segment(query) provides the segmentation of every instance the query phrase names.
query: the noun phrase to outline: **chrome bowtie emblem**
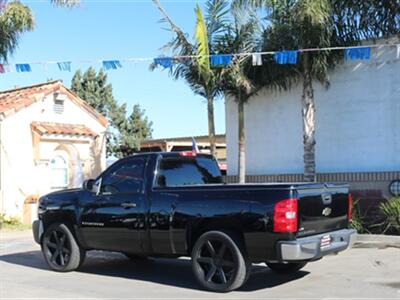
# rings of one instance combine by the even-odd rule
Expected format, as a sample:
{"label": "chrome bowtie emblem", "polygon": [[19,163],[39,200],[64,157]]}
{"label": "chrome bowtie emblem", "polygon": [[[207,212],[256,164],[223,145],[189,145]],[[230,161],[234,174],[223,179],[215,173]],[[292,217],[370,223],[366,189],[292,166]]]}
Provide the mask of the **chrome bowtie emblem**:
{"label": "chrome bowtie emblem", "polygon": [[323,209],[322,214],[322,215],[327,216],[329,216],[331,214],[332,210],[331,208],[327,207]]}

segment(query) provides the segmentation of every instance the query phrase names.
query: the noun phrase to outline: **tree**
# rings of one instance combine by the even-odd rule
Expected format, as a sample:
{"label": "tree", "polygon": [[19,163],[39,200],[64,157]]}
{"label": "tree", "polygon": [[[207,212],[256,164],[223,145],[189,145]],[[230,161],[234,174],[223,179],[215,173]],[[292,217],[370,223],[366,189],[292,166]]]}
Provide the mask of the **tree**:
{"label": "tree", "polygon": [[68,7],[72,7],[76,6],[80,4],[80,0],[51,0],[51,3],[55,4],[57,6]]}
{"label": "tree", "polygon": [[2,0],[0,8],[0,62],[7,62],[8,56],[14,52],[17,47],[20,36],[24,32],[33,30],[34,26],[34,19],[31,10],[25,5],[17,1],[13,1],[8,3]]}
{"label": "tree", "polygon": [[[214,100],[221,95],[221,89],[220,85],[222,68],[210,68],[209,55],[213,50],[213,46],[223,30],[228,12],[228,6],[227,1],[219,0],[206,1],[206,18],[204,18],[200,8],[196,5],[195,12],[196,19],[195,36],[195,45],[189,42],[184,32],[173,22],[159,2],[158,0],[152,0],[163,15],[162,22],[167,23],[174,37],[163,49],[172,51],[173,55],[180,56],[195,56],[195,59],[185,59],[176,62],[171,70],[170,74],[174,79],[183,78],[195,94],[205,98],[207,102],[208,132],[211,154],[216,155],[215,127],[214,116]],[[154,69],[154,64],[151,69]]]}
{"label": "tree", "polygon": [[[19,38],[24,32],[33,30],[35,24],[33,14],[29,7],[17,1],[8,2],[5,0],[0,0],[0,62],[7,62],[9,56],[14,52],[18,45]],[[80,0],[51,0],[52,3],[58,6],[64,6],[71,7],[78,4]]]}
{"label": "tree", "polygon": [[206,18],[204,18],[198,5],[195,10],[196,18],[195,42],[194,46],[188,41],[183,31],[176,26],[168,16],[157,0],[153,0],[164,16],[163,21],[168,23],[175,35],[173,40],[166,47],[173,50],[174,55],[181,56],[191,56],[195,58],[177,62],[172,72],[175,78],[184,78],[195,93],[200,95],[207,99],[208,105],[209,135],[211,144],[214,133],[213,108],[213,100],[222,93],[233,96],[238,103],[239,119],[239,182],[245,182],[245,149],[244,114],[244,104],[251,96],[257,92],[258,87],[253,84],[248,76],[250,70],[248,56],[237,56],[229,67],[210,67],[209,55],[216,54],[249,52],[257,47],[260,40],[257,36],[259,22],[254,10],[244,10],[237,6],[231,8],[232,15],[228,16],[229,10],[229,1],[217,0],[210,0],[206,2]]}
{"label": "tree", "polygon": [[152,124],[145,115],[145,111],[140,108],[139,104],[135,104],[133,108],[131,115],[127,119],[119,128],[119,143],[115,146],[114,150],[114,154],[118,157],[122,157],[130,155],[140,150],[140,142],[147,139],[151,139],[152,135]]}
{"label": "tree", "polygon": [[[259,90],[261,86],[251,79],[252,69],[248,55],[240,55],[233,58],[231,65],[222,71],[223,75],[222,89],[226,95],[230,95],[234,97],[238,107],[238,165],[239,183],[245,183],[245,125],[244,106],[250,97],[256,94]],[[232,12],[233,20],[229,25],[217,43],[216,49],[221,53],[250,53],[258,50],[260,46],[260,22],[254,10],[248,8],[244,9],[240,6],[233,5],[231,10]]]}
{"label": "tree", "polygon": [[110,107],[115,108],[116,101],[113,95],[112,85],[107,82],[107,74],[101,68],[98,74],[93,67],[89,67],[86,72],[82,75],[80,70],[76,71],[72,79],[71,88],[78,96],[86,101],[90,105],[100,113],[104,115],[106,118],[111,119],[110,113],[111,113]]}
{"label": "tree", "polygon": [[75,73],[72,79],[71,88],[78,96],[107,118],[110,124],[107,134],[107,155],[121,157],[131,154],[140,150],[140,141],[151,138],[152,128],[151,130],[152,122],[148,122],[148,118],[144,116],[144,112],[138,104],[134,106],[132,114],[127,119],[126,115],[127,111],[126,104],[119,105],[113,95],[112,85],[107,82],[107,75],[102,69],[97,73],[95,69],[91,67],[82,75],[80,69]]}
{"label": "tree", "polygon": [[[381,37],[388,34],[399,33],[400,22],[398,1],[392,1],[388,0],[378,1],[369,0],[365,1],[357,0],[344,1],[336,0],[285,0],[281,1],[269,0],[239,1],[244,6],[250,5],[266,8],[269,25],[264,34],[264,44],[263,51],[270,51],[288,49],[326,48],[327,47],[357,45],[366,39]],[[302,82],[303,90],[301,100],[302,107],[304,159],[304,180],[309,181],[316,181],[315,144],[315,114],[316,116],[313,82],[317,81],[329,88],[329,71],[337,65],[343,57],[343,51],[328,51],[312,52],[304,51],[299,54],[298,64],[291,66],[282,66],[280,70],[275,66],[276,74],[272,73],[276,81],[281,81],[280,86],[289,89],[293,83]],[[270,64],[264,67],[268,68],[272,66]]]}

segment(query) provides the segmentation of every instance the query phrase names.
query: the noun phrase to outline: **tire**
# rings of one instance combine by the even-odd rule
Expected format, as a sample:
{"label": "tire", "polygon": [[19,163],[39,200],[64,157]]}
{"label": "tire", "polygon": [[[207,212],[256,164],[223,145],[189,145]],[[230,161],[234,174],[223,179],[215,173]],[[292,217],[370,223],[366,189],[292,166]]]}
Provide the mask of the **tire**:
{"label": "tire", "polygon": [[273,271],[277,273],[284,274],[289,274],[294,273],[298,271],[304,267],[307,263],[308,262],[302,262],[298,263],[266,263],[267,266]]}
{"label": "tire", "polygon": [[251,271],[251,264],[246,255],[240,239],[233,234],[228,235],[227,233],[219,231],[210,231],[203,234],[196,242],[193,248],[191,257],[192,261],[192,268],[195,278],[204,289],[216,292],[228,292],[237,289],[243,285],[248,278]]}
{"label": "tire", "polygon": [[51,225],[46,229],[41,242],[41,249],[47,264],[53,271],[64,272],[73,271],[81,266],[85,258],[85,251],[79,247],[75,238],[68,226],[62,223],[56,223]]}

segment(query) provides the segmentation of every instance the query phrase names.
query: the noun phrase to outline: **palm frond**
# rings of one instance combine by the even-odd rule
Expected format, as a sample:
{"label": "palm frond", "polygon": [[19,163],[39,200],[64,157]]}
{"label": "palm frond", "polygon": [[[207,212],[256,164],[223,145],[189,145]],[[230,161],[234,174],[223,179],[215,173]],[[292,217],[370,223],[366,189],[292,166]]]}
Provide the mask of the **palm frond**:
{"label": "palm frond", "polygon": [[68,7],[73,7],[79,5],[81,1],[79,0],[51,0],[51,2],[57,6]]}
{"label": "palm frond", "polygon": [[34,20],[33,15],[29,7],[17,1],[13,1],[8,3],[4,8],[0,17],[0,61],[5,62],[10,54],[12,54],[17,47],[19,38],[22,33],[32,30],[34,26]]}
{"label": "palm frond", "polygon": [[384,0],[380,1],[372,0],[348,0],[346,1],[332,0],[333,13],[334,19],[334,28],[338,39],[342,44],[347,43],[356,43],[365,39],[372,39],[382,37],[387,37],[391,35],[398,35],[400,32],[400,4],[399,0]]}
{"label": "palm frond", "polygon": [[206,19],[206,23],[208,31],[208,37],[210,46],[214,44],[214,39],[216,38],[224,32],[229,23],[228,15],[229,13],[229,2],[225,0],[210,0],[205,3]]}
{"label": "palm frond", "polygon": [[193,46],[187,39],[185,34],[172,20],[168,15],[165,10],[162,6],[159,0],[153,0],[153,2],[161,13],[163,17],[159,22],[168,24],[170,29],[175,35],[172,41],[167,44],[164,49],[168,48],[174,51],[180,50],[178,54],[182,56],[189,55],[193,55]]}
{"label": "palm frond", "polygon": [[196,20],[195,37],[197,45],[196,52],[196,61],[199,67],[200,74],[206,82],[208,81],[211,73],[210,67],[209,52],[209,44],[208,39],[207,28],[200,7],[196,4],[195,12],[196,16]]}

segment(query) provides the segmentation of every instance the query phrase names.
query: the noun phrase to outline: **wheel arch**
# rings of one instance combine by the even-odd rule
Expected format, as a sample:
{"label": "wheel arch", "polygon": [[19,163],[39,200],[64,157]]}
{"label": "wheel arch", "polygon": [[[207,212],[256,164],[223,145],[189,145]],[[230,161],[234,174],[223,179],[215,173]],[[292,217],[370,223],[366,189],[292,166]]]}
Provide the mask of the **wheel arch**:
{"label": "wheel arch", "polygon": [[[43,223],[43,228],[44,232],[45,232],[47,228],[51,225],[55,223],[61,223],[66,225],[74,236],[80,246],[84,246],[83,240],[82,239],[77,229],[76,220],[74,216],[72,214],[65,211],[54,211],[43,214],[41,219]],[[44,236],[42,235],[41,239]]]}
{"label": "wheel arch", "polygon": [[246,245],[243,232],[243,228],[241,226],[238,222],[229,221],[213,220],[205,220],[196,224],[192,224],[187,228],[186,235],[187,250],[189,254],[190,254],[196,242],[201,235],[207,232],[212,231],[220,231],[225,233],[232,237],[238,238],[242,245],[243,250],[247,252]]}

